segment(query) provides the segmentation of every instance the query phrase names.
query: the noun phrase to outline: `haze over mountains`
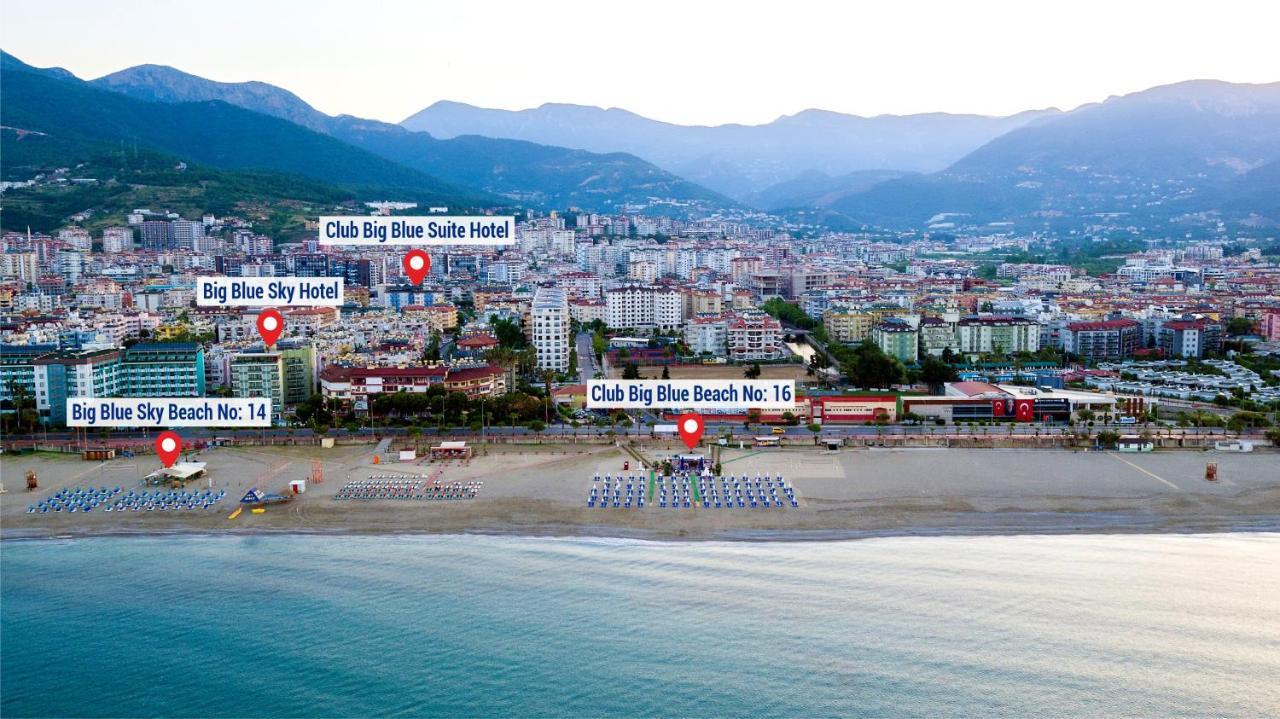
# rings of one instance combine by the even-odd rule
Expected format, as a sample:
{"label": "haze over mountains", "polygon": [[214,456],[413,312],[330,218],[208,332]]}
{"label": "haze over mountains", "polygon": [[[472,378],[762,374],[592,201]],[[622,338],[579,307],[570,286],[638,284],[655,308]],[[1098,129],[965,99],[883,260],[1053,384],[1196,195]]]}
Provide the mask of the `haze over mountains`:
{"label": "haze over mountains", "polygon": [[402,121],[402,126],[444,138],[470,134],[518,139],[601,152],[625,151],[646,159],[663,168],[742,201],[750,201],[753,196],[772,197],[769,188],[808,173],[836,176],[868,170],[928,173],[941,170],[988,141],[1039,118],[1054,116],[1058,110],[1027,111],[1007,118],[938,113],[898,116],[863,117],[815,109],[781,117],[765,125],[684,126],[657,121],[623,110],[564,104],[545,104],[537,108],[518,111],[488,109],[442,100]]}
{"label": "haze over mountains", "polygon": [[1277,202],[1266,199],[1266,187],[1279,193],[1270,164],[1280,160],[1280,84],[1246,85],[1212,81],[1191,81],[1147,90],[1069,111],[1041,110],[1000,118],[940,113],[866,118],[812,109],[759,126],[689,127],[654,121],[623,110],[549,104],[523,111],[488,110],[454,102],[437,102],[401,123],[443,137],[472,133],[549,142],[595,150],[625,150],[752,205],[772,211],[798,209],[837,225],[923,226],[936,215],[950,213],[979,221],[1049,219],[1074,212],[1131,214],[1142,222],[1165,221],[1187,213],[1223,211],[1256,222],[1280,221]]}
{"label": "haze over mountains", "polygon": [[1108,215],[1126,217],[1142,227],[1216,222],[1224,220],[1266,225],[1280,223],[1280,187],[1275,182],[1280,154],[1280,83],[1253,85],[1208,81],[1189,81],[1114,98],[1016,129],[982,146],[940,173],[891,180],[833,203],[825,209],[856,222],[872,216],[879,223],[904,226],[929,222],[928,211],[964,213],[981,221],[1030,219],[1051,226],[1063,219],[1078,222]]}
{"label": "haze over mountains", "polygon": [[[1280,223],[1280,83],[1251,85],[1199,80],[1158,87],[1071,110],[1036,110],[1001,118],[939,113],[866,118],[812,109],[757,126],[690,127],[659,122],[622,110],[551,104],[515,113],[441,101],[398,124],[319,112],[288,90],[260,82],[220,83],[154,64],[134,67],[85,83],[62,69],[35,70],[5,55],[4,125],[47,133],[43,148],[72,140],[132,142],[217,167],[267,169],[365,189],[441,198],[442,203],[478,206],[508,203],[551,210],[572,207],[611,212],[627,204],[663,212],[752,207],[831,227],[941,228],[992,224],[1024,230],[1075,231],[1102,223],[1166,232],[1220,226],[1267,228]],[[37,146],[16,144],[6,135],[6,175]]]}

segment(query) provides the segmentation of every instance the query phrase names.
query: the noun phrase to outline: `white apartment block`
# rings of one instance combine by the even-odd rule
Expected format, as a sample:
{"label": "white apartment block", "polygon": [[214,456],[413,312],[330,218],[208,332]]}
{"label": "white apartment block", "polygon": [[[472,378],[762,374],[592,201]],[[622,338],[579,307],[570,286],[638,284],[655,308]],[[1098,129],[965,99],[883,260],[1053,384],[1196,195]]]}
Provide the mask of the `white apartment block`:
{"label": "white apartment block", "polygon": [[6,253],[0,254],[0,277],[9,278],[15,278],[25,283],[34,283],[38,281],[40,276],[38,258],[36,252],[21,252],[17,253]]}
{"label": "white apartment block", "polygon": [[504,261],[491,262],[486,271],[486,281],[491,284],[502,284],[517,283],[523,280],[525,275],[525,263],[517,261]]}
{"label": "white apartment block", "polygon": [[658,267],[656,263],[650,260],[633,260],[628,263],[628,271],[627,275],[628,279],[638,282],[649,284],[655,282],[658,277]]}
{"label": "white apartment block", "polygon": [[603,288],[602,278],[598,275],[586,272],[569,272],[559,275],[558,284],[573,298],[592,299],[599,299]]}
{"label": "white apartment block", "polygon": [[606,322],[606,305],[602,300],[574,299],[569,301],[570,318],[582,324],[588,324],[598,319],[602,322]]}
{"label": "white apartment block", "polygon": [[78,251],[89,252],[92,247],[92,239],[90,233],[82,228],[74,227],[59,230],[57,236],[60,241],[67,243],[74,249]]}
{"label": "white apartment block", "polygon": [[698,354],[708,354],[721,357],[726,355],[727,351],[728,325],[728,317],[721,315],[704,315],[692,317],[684,326],[684,339],[691,352]]}
{"label": "white apartment block", "polygon": [[763,312],[750,311],[739,314],[729,321],[727,329],[727,340],[730,359],[737,362],[747,361],[778,360],[786,358],[789,352],[782,341],[783,333],[781,324],[777,319]]}
{"label": "white apartment block", "polygon": [[566,294],[562,289],[539,287],[535,293],[531,309],[532,343],[536,351],[539,368],[563,372],[568,370],[572,339],[570,335],[570,313]]}
{"label": "white apartment block", "polygon": [[961,319],[957,325],[957,337],[961,352],[969,354],[1001,352],[999,353],[1036,352],[1040,347],[1040,324],[1027,318],[998,317],[969,317]]}
{"label": "white apartment block", "polygon": [[102,251],[107,254],[116,254],[133,251],[133,229],[128,227],[108,227],[103,230],[102,237]]}
{"label": "white apartment block", "polygon": [[671,287],[628,285],[606,291],[606,324],[612,328],[631,328],[639,330],[659,329],[664,331],[677,329],[682,325],[684,304],[682,294],[679,289]]}

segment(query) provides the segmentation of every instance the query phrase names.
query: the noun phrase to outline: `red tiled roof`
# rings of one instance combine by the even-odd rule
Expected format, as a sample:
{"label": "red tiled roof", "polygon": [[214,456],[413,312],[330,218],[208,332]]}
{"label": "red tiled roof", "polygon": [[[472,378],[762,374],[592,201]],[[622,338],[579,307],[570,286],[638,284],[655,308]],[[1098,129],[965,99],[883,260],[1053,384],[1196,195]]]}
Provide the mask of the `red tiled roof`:
{"label": "red tiled roof", "polygon": [[995,385],[990,383],[973,381],[954,382],[950,385],[952,389],[960,392],[968,396],[973,396],[990,393],[1007,394]]}
{"label": "red tiled roof", "polygon": [[480,367],[474,367],[455,369],[449,370],[446,378],[446,382],[452,382],[463,381],[486,378],[502,374],[503,370],[499,368],[487,365]]}
{"label": "red tiled roof", "polygon": [[499,341],[491,335],[485,334],[479,334],[458,340],[455,344],[460,347],[488,347],[497,345]]}

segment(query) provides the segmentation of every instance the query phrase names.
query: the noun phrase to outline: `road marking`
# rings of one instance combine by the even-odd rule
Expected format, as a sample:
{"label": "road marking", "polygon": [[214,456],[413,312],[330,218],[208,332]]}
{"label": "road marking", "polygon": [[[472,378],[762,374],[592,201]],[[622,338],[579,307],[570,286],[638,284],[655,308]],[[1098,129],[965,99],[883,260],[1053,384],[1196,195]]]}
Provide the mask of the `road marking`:
{"label": "road marking", "polygon": [[1157,480],[1178,491],[1184,491],[1175,484],[1109,451],[1105,454]]}

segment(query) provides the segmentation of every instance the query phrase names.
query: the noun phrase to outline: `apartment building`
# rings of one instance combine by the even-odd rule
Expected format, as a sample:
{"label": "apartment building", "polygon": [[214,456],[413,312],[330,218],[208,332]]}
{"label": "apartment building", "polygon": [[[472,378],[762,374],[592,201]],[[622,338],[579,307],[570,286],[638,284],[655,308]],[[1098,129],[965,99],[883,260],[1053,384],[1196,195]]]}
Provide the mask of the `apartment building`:
{"label": "apartment building", "polygon": [[1161,324],[1156,332],[1156,344],[1167,357],[1202,358],[1208,355],[1221,351],[1223,336],[1223,328],[1221,324],[1204,318],[1167,321]]}
{"label": "apartment building", "polygon": [[1034,352],[1040,348],[1040,324],[1028,318],[999,316],[962,317],[957,325],[957,335],[961,352],[966,354]]}
{"label": "apartment building", "polygon": [[535,293],[530,312],[532,343],[536,351],[538,368],[563,372],[569,369],[569,354],[572,347],[572,338],[570,334],[570,313],[566,293],[561,289],[557,288],[539,287]]}
{"label": "apartment building", "polygon": [[857,343],[867,338],[876,320],[875,316],[860,310],[844,308],[830,308],[823,312],[823,325],[828,338],[832,341],[847,343]]}
{"label": "apartment building", "polygon": [[921,318],[918,328],[919,336],[919,352],[935,356],[941,356],[948,349],[954,353],[959,351],[959,341],[953,324],[940,317],[931,317],[927,316]]}
{"label": "apartment building", "polygon": [[1142,335],[1142,327],[1137,321],[1129,319],[1068,323],[1061,335],[1062,347],[1064,351],[1092,361],[1119,360],[1132,356],[1136,350],[1141,349]]}
{"label": "apartment building", "polygon": [[736,362],[764,361],[785,359],[789,353],[782,340],[783,333],[781,323],[775,318],[763,312],[751,311],[736,315],[729,322],[727,328],[727,341],[729,358]]}
{"label": "apartment building", "polygon": [[914,363],[918,360],[918,332],[910,323],[900,319],[889,319],[875,325],[871,330],[870,339],[887,355],[895,357],[908,365]]}
{"label": "apartment building", "polygon": [[707,354],[718,357],[725,356],[727,351],[729,317],[719,314],[707,314],[692,317],[685,323],[683,332],[685,343],[694,354]]}
{"label": "apartment building", "polygon": [[663,286],[627,285],[606,291],[606,323],[610,328],[644,330],[659,329],[665,331],[677,329],[683,324],[683,299],[678,288]]}
{"label": "apartment building", "polygon": [[43,422],[61,425],[66,423],[66,399],[78,397],[107,397],[130,398],[159,397],[205,397],[205,374],[203,350],[195,343],[148,343],[124,349],[59,350],[56,345],[0,346],[0,401],[14,399],[13,394],[23,392],[34,398]]}

